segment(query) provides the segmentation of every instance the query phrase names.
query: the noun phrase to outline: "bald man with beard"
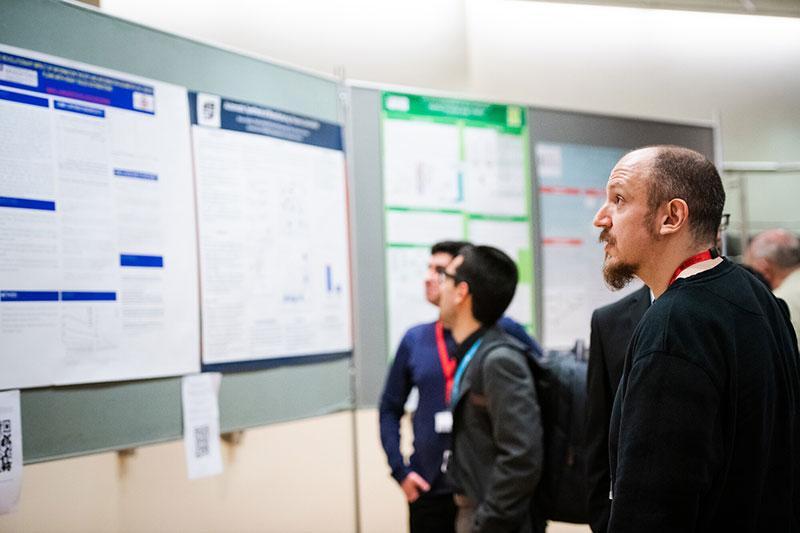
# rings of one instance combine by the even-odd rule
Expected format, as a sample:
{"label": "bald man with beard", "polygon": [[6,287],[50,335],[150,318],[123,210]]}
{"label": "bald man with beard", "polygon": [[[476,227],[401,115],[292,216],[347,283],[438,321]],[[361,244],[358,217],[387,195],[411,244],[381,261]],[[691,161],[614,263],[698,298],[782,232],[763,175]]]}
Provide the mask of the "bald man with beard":
{"label": "bald man with beard", "polygon": [[767,288],[744,270],[717,255],[714,246],[726,196],[714,165],[698,152],[675,146],[654,146],[627,153],[612,170],[606,189],[606,200],[593,220],[605,245],[604,276],[609,287],[621,289],[636,276],[652,289],[655,299],[636,328],[626,355],[622,379],[616,396],[610,426],[611,509],[608,532],[800,531],[800,360],[789,320]]}

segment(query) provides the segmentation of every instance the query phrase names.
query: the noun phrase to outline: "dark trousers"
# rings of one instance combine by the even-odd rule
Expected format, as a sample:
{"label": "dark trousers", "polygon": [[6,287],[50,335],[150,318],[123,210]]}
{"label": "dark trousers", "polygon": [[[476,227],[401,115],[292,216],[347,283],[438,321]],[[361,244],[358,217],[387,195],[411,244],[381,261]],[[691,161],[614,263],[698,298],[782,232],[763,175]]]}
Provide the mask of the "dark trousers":
{"label": "dark trousers", "polygon": [[410,533],[454,533],[454,529],[456,510],[451,493],[442,495],[424,495],[409,505],[410,515]]}

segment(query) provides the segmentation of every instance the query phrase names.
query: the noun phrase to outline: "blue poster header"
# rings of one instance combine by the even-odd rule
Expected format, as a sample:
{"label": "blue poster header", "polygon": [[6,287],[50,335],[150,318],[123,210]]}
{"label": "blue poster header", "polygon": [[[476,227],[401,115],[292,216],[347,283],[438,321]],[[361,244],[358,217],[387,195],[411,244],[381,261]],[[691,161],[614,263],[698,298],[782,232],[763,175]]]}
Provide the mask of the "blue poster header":
{"label": "blue poster header", "polygon": [[30,291],[0,290],[0,302],[31,302],[54,301],[116,301],[116,292],[79,292],[71,291],[67,292],[49,291]]}
{"label": "blue poster header", "polygon": [[162,256],[136,255],[126,254],[120,254],[120,266],[127,267],[163,268],[164,264]]}
{"label": "blue poster header", "polygon": [[341,127],[336,124],[255,104],[241,102],[189,91],[190,116],[192,125],[215,127],[227,130],[262,135],[274,138],[337,150],[343,150]]}
{"label": "blue poster header", "polygon": [[56,205],[54,201],[21,198],[5,197],[0,196],[0,207],[49,211],[55,211]]}
{"label": "blue poster header", "polygon": [[25,57],[0,52],[0,85],[113,107],[149,114],[155,114],[155,101],[154,88],[133,82],[58,65]]}
{"label": "blue poster header", "polygon": [[0,302],[25,302],[48,301],[59,301],[59,293],[56,291],[16,291],[2,290],[0,293]]}
{"label": "blue poster header", "polygon": [[118,177],[124,177],[156,181],[158,180],[158,175],[153,173],[133,170],[121,169],[114,169],[114,175]]}
{"label": "blue poster header", "polygon": [[49,107],[49,100],[25,94],[0,89],[0,100],[4,100],[41,107]]}
{"label": "blue poster header", "polygon": [[61,292],[61,301],[116,301],[116,292],[80,292],[72,291],[66,292]]}
{"label": "blue poster header", "polygon": [[103,109],[94,107],[77,104],[70,102],[57,100],[53,102],[56,109],[75,113],[87,115],[99,118],[105,118],[105,112]]}

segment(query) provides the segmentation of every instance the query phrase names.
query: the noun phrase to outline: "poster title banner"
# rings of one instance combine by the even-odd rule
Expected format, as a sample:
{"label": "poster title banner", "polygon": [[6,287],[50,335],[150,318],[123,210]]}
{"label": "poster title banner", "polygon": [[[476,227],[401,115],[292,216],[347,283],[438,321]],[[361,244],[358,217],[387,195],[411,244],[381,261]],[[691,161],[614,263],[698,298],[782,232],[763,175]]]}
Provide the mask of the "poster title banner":
{"label": "poster title banner", "polygon": [[[0,85],[60,97],[149,114],[155,114],[155,92],[153,87],[133,82],[18,55],[0,52]],[[65,110],[77,111],[74,107]],[[62,108],[68,104],[61,104]]]}
{"label": "poster title banner", "polygon": [[525,114],[522,107],[514,105],[509,105],[411,94],[384,92],[382,102],[384,115],[388,118],[397,119],[424,119],[449,122],[461,120],[473,127],[489,127],[496,128],[511,134],[521,134],[525,125]]}
{"label": "poster title banner", "polygon": [[290,113],[269,107],[237,101],[205,93],[189,92],[189,101],[192,125],[196,125],[259,135],[336,150],[343,150],[341,129],[339,125],[300,115]]}

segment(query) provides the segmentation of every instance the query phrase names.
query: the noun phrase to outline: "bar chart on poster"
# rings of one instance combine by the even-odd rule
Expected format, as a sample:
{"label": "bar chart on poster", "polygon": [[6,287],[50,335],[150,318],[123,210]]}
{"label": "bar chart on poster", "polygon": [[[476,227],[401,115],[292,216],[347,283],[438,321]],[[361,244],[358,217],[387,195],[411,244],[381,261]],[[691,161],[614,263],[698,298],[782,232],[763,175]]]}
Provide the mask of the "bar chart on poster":
{"label": "bar chart on poster", "polygon": [[404,331],[413,324],[436,318],[437,310],[424,298],[423,281],[431,244],[443,240],[469,240],[477,244],[489,244],[504,250],[516,261],[520,270],[520,283],[508,314],[531,329],[534,323],[532,254],[530,221],[528,143],[525,109],[519,106],[496,104],[391,92],[383,92],[382,97],[382,127],[388,322],[390,354],[394,352]]}
{"label": "bar chart on poster", "polygon": [[194,372],[199,369],[199,320],[197,314],[183,311],[197,308],[197,269],[187,100],[182,87],[0,44],[0,346],[0,389],[145,378]]}
{"label": "bar chart on poster", "polygon": [[344,353],[352,350],[350,294],[350,277],[344,152],[340,125],[211,94],[191,92],[190,97],[198,211],[201,284],[203,363],[208,365],[311,355]]}

